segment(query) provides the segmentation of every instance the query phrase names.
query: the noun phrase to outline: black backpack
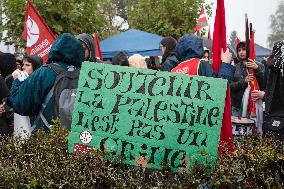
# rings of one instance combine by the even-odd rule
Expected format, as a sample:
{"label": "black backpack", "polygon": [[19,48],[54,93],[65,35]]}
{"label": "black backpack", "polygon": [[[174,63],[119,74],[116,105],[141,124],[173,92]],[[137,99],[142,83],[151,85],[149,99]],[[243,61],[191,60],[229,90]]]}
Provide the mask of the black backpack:
{"label": "black backpack", "polygon": [[[61,122],[61,125],[66,127],[70,130],[71,126],[73,109],[74,109],[74,104],[78,86],[78,83],[80,71],[80,69],[75,69],[75,71],[73,66],[71,67],[72,71],[70,71],[70,67],[68,70],[63,69],[59,64],[54,63],[50,64],[44,65],[52,69],[56,72],[57,76],[53,87],[47,96],[50,99],[45,99],[45,102],[49,102],[49,101],[53,95],[54,97],[54,110],[55,116],[59,118]],[[41,110],[40,115],[43,121],[47,127],[50,127],[45,118],[43,118],[42,112]]]}

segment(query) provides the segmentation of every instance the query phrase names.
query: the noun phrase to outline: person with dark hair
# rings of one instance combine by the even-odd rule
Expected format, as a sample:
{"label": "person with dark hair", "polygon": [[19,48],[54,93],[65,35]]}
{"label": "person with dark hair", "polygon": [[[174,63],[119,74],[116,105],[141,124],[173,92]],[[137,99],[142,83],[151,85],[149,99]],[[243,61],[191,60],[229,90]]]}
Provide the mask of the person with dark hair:
{"label": "person with dark hair", "polygon": [[112,65],[116,65],[125,66],[129,67],[128,55],[127,52],[121,51],[120,51],[116,53],[115,54],[112,60]]}
{"label": "person with dark hair", "polygon": [[[35,71],[39,68],[40,68],[43,62],[42,58],[38,56],[34,55],[26,55],[23,59],[23,71],[22,71],[18,69],[13,72],[12,75],[15,81],[15,79],[17,79],[21,82],[23,82],[28,77]],[[29,137],[31,134],[31,126],[30,117],[28,116],[22,116],[16,113],[14,113],[14,135],[18,137],[20,138],[18,139],[23,139]]]}
{"label": "person with dark hair", "polygon": [[213,69],[211,64],[207,61],[202,60],[203,55],[204,53],[203,40],[199,37],[193,34],[188,34],[190,35],[185,35],[181,37],[178,41],[177,48],[176,46],[177,52],[178,60],[182,62],[171,71],[174,72],[186,74],[191,75],[197,75],[211,77],[220,77],[226,79],[230,81],[233,75],[234,71],[234,66],[230,65],[232,57],[232,54],[231,54],[228,49],[225,53],[222,54],[222,62],[223,62],[220,67],[219,73],[216,75]]}
{"label": "person with dark hair", "polygon": [[[249,68],[253,69],[257,81],[261,88],[263,88],[264,80],[264,73],[257,64],[253,60],[247,59],[246,48],[246,43],[244,42],[240,42],[237,46],[237,54],[238,62],[235,66],[236,69],[233,78],[232,82],[230,84],[231,93],[232,111],[232,115],[235,116],[241,116],[241,112],[246,112],[241,109],[242,106],[241,106],[245,92],[250,82],[251,82],[255,79],[254,78],[253,74],[249,74],[248,71]],[[243,106],[246,106],[246,102],[245,105]],[[242,107],[245,108],[247,107]]]}
{"label": "person with dark hair", "polygon": [[150,57],[145,59],[145,60],[147,64],[148,69],[157,70],[159,70],[157,68],[156,61],[154,56],[150,56]]}
{"label": "person with dark hair", "polygon": [[160,43],[160,49],[162,52],[163,53],[161,65],[161,71],[169,71],[169,72],[175,67],[179,64],[179,62],[176,56],[176,49],[177,41],[172,37],[168,36],[168,37],[163,38]]}
{"label": "person with dark hair", "polygon": [[17,69],[16,60],[15,56],[13,54],[7,53],[4,53],[0,54],[0,73],[5,81],[5,82],[7,85],[8,89],[10,89],[12,85],[13,80],[12,73]]}
{"label": "person with dark hair", "polygon": [[[62,33],[56,40],[53,44],[48,55],[48,58],[46,66],[42,66],[25,80],[21,81],[18,79],[14,80],[13,85],[10,91],[11,96],[15,112],[21,115],[26,116],[37,116],[37,117],[34,123],[33,131],[43,127],[47,132],[51,124],[51,120],[59,115],[55,115],[55,97],[54,86],[58,73],[55,67],[68,71],[69,69],[76,70],[80,68],[84,59],[84,50],[81,43],[72,35],[68,33]],[[50,98],[48,95],[54,93]],[[53,65],[54,67],[50,67]]]}
{"label": "person with dark hair", "polygon": [[102,63],[102,61],[101,61],[96,58],[96,47],[94,42],[94,38],[90,35],[85,33],[82,33],[75,37],[80,41],[81,41],[83,47],[85,52],[85,59],[86,61],[98,63]]}
{"label": "person with dark hair", "polygon": [[210,51],[207,49],[204,50],[203,58],[202,59],[206,61],[209,61],[210,59]]}
{"label": "person with dark hair", "polygon": [[36,70],[40,67],[42,66],[43,62],[42,58],[38,56],[34,55],[28,55],[23,58],[23,68],[22,66],[23,71],[27,72],[28,75],[30,75]]}
{"label": "person with dark hair", "polygon": [[16,59],[16,61],[17,69],[22,70],[23,62],[21,59]]}

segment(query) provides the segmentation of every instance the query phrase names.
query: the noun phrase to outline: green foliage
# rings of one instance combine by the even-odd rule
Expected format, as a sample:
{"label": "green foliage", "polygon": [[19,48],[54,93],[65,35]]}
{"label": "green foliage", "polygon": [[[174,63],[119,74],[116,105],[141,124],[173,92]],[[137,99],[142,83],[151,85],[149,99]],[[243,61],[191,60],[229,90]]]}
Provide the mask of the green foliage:
{"label": "green foliage", "polygon": [[273,47],[273,44],[278,41],[280,41],[284,39],[284,1],[280,1],[280,3],[277,10],[274,15],[271,15],[270,19],[271,23],[270,24],[271,32],[272,32],[269,36],[267,40],[269,44],[269,47]]}
{"label": "green foliage", "polygon": [[[203,0],[150,0],[140,0],[136,1],[128,0],[82,0],[78,1],[74,0],[32,0],[33,4],[51,29],[56,34],[60,34],[64,32],[68,32],[74,35],[85,32],[90,34],[96,32],[98,33],[101,39],[106,38],[119,32],[119,26],[113,26],[113,18],[118,15],[125,19],[129,24],[131,28],[135,28],[165,36],[170,35],[177,38],[184,34],[191,32],[194,29],[201,5],[204,5],[207,10],[207,14],[211,17],[211,5],[204,4]],[[2,40],[7,44],[15,44],[16,50],[25,47],[25,42],[22,37],[24,25],[25,5],[25,0],[1,0],[0,3],[0,13],[5,14],[5,22],[0,21],[0,31],[8,31],[7,35]]]}
{"label": "green foliage", "polygon": [[59,127],[59,122],[55,122],[52,131],[48,134],[41,131],[37,132],[34,136],[19,145],[19,142],[14,137],[0,137],[0,188],[199,188],[204,185],[208,188],[218,188],[222,186],[224,188],[283,188],[279,179],[280,168],[284,165],[284,145],[270,136],[266,136],[262,138],[256,136],[252,136],[241,141],[236,142],[234,155],[226,153],[220,156],[213,173],[208,172],[212,167],[199,164],[191,165],[189,169],[177,174],[170,171],[165,164],[163,171],[150,170],[121,164],[105,158],[108,154],[97,151],[91,156],[74,155],[67,152],[67,139],[68,131]]}
{"label": "green foliage", "polygon": [[[32,2],[41,15],[52,30],[56,34],[60,34],[64,32],[68,32],[75,35],[83,32],[93,34],[91,33],[97,32],[104,37],[108,36],[116,32],[116,28],[112,28],[112,19],[115,15],[116,12],[112,9],[111,0],[79,0],[81,1],[71,0],[66,1],[64,0],[34,0]],[[25,5],[25,0],[1,0],[2,4],[2,11],[5,15],[6,19],[0,26],[0,31],[8,30],[8,34],[3,40],[8,44],[13,44],[20,47],[24,47],[25,43],[22,37],[24,25]],[[112,32],[111,34],[110,29]]]}
{"label": "green foliage", "polygon": [[[164,36],[173,36],[177,38],[185,34],[192,32],[196,25],[196,19],[198,19],[200,7],[205,3],[201,0],[145,0],[139,0],[129,8],[128,13],[129,14],[128,21],[131,28],[136,28],[141,30],[150,32],[158,34]],[[211,10],[210,5],[206,5],[207,13],[211,14]]]}
{"label": "green foliage", "polygon": [[237,141],[235,144],[235,152],[233,156],[225,154],[220,156],[219,161],[217,165],[215,174],[211,177],[212,179],[211,181],[213,185],[225,186],[228,188],[282,188],[283,184],[280,180],[280,170],[283,169],[284,161],[283,160],[284,151],[283,142],[277,141],[272,135],[268,135],[262,138],[258,136],[251,136],[242,140]]}

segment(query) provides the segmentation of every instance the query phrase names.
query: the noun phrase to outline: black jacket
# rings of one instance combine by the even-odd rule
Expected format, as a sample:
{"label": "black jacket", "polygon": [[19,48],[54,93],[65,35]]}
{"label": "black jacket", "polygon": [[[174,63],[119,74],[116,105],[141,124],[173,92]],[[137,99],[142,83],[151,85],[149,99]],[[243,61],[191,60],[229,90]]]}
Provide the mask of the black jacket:
{"label": "black jacket", "polygon": [[171,72],[171,70],[179,64],[179,61],[178,61],[176,56],[174,55],[172,55],[168,57],[162,65],[161,68],[162,71],[166,71]]}
{"label": "black jacket", "polygon": [[[14,130],[13,127],[12,122],[13,120],[11,118],[12,114],[9,114],[12,112],[6,112],[8,113],[3,113],[0,117],[0,135],[5,135],[12,134]],[[0,104],[3,104],[3,102],[7,103],[7,98],[9,93],[8,88],[4,80],[0,74]],[[10,109],[7,105],[7,104],[4,105],[5,109]]]}
{"label": "black jacket", "polygon": [[[245,82],[245,78],[248,76],[248,72],[243,62],[240,62],[235,65],[235,71],[234,76],[232,81],[230,84],[231,94],[231,98],[232,106],[239,109],[240,108],[244,92],[249,83]],[[263,88],[264,84],[264,74],[263,69],[260,68],[260,65],[255,71],[255,75],[257,80],[260,87],[261,88]]]}

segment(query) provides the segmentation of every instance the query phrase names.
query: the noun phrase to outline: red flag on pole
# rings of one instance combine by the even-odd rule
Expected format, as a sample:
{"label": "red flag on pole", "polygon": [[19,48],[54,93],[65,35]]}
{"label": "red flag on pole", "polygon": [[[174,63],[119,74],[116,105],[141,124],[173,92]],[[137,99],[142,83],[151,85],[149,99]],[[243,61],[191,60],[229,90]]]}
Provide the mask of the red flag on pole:
{"label": "red flag on pole", "polygon": [[210,25],[209,26],[208,33],[208,37],[206,37],[210,40],[212,40],[211,36]]}
{"label": "red flag on pole", "polygon": [[[256,56],[255,47],[254,39],[255,33],[255,31],[251,31],[250,45],[249,49],[250,48],[249,52],[250,52],[249,58],[252,60],[255,60]],[[251,67],[249,70],[250,75],[251,74],[253,74],[254,78],[254,80],[249,83],[250,85],[250,94],[254,90],[259,90],[259,85],[257,80],[253,69]],[[250,115],[256,115],[256,108],[255,104],[252,99],[250,95],[249,102],[249,109]]]}
{"label": "red flag on pole", "polygon": [[[221,59],[221,50],[227,51],[226,34],[225,12],[224,0],[217,0],[217,5],[215,21],[214,25],[213,42],[212,48],[213,58],[213,60],[212,67],[216,74],[217,73],[219,72],[219,69],[222,62]],[[222,152],[223,150],[222,145],[225,144],[227,145],[229,151],[233,151],[232,142],[232,133],[231,112],[231,106],[230,87],[228,87],[226,97],[224,110],[222,124],[220,136],[219,151]]]}
{"label": "red flag on pole", "polygon": [[255,46],[254,40],[255,36],[255,31],[252,31],[251,37],[250,40],[250,54],[249,58],[253,60],[255,60],[256,57]]}
{"label": "red flag on pole", "polygon": [[95,51],[96,50],[95,54],[96,52],[96,57],[102,61],[103,59],[101,51],[99,42],[98,35],[94,33],[93,36],[96,47]]}
{"label": "red flag on pole", "polygon": [[56,38],[56,37],[49,28],[43,19],[35,8],[30,1],[31,0],[27,0],[26,5],[26,9],[24,27],[24,37],[27,42],[26,53],[36,55],[42,57],[43,61],[43,62],[47,62],[48,54],[52,45]]}
{"label": "red flag on pole", "polygon": [[195,33],[201,29],[202,28],[208,25],[208,22],[206,16],[204,7],[202,7],[200,13],[199,17],[197,21],[197,24],[194,30],[194,34]]}
{"label": "red flag on pole", "polygon": [[246,58],[247,60],[250,56],[250,32],[249,25],[248,16],[249,15],[245,14],[245,34],[246,50]]}

